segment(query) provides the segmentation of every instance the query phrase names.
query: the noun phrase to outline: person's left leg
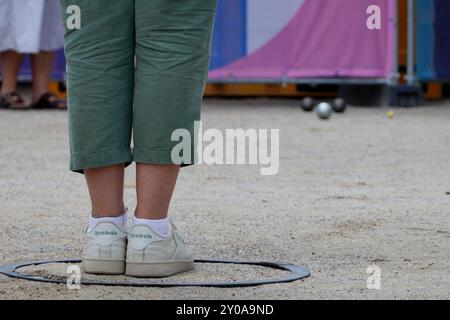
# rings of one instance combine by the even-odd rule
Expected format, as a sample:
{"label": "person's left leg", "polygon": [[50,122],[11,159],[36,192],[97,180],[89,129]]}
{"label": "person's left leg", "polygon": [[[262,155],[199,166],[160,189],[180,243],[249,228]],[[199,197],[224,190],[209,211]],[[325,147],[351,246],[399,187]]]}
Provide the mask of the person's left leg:
{"label": "person's left leg", "polygon": [[67,63],[68,103],[70,154],[70,169],[75,172],[85,173],[91,199],[92,209],[86,233],[86,242],[83,258],[84,271],[88,273],[123,274],[125,270],[126,238],[127,234],[127,216],[124,209],[123,196],[124,167],[132,162],[131,142],[134,76],[134,67],[133,63],[135,46],[134,29],[134,1],[88,0],[60,0],[63,20],[71,18],[71,7],[78,6],[82,12],[80,29],[65,27],[65,51]]}
{"label": "person's left leg", "polygon": [[109,166],[84,170],[86,180],[91,201],[91,216],[95,218],[103,218],[118,217],[124,214],[126,210],[123,199],[124,187],[124,173],[125,169],[123,164],[118,164]]}

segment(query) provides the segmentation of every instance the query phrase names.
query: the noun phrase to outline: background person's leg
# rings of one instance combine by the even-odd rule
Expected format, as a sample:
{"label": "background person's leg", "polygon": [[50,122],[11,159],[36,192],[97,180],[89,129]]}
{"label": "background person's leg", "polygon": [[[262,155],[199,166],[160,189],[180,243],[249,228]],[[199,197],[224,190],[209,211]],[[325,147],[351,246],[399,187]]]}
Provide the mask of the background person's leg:
{"label": "background person's leg", "polygon": [[[0,53],[2,62],[1,65],[2,76],[1,97],[12,93],[17,92],[17,83],[19,70],[21,65],[23,61],[23,55],[11,50]],[[8,105],[12,108],[25,108],[26,106],[21,96],[17,94],[8,98]]]}
{"label": "background person's leg", "polygon": [[23,59],[23,54],[21,54],[11,50],[1,52],[2,58],[2,95],[17,90],[17,78]]}
{"label": "background person's leg", "polygon": [[32,101],[35,102],[43,95],[48,92],[50,83],[53,64],[55,54],[52,52],[41,51],[41,52],[32,55],[31,59],[32,65],[33,80],[32,95]]}
{"label": "background person's leg", "polygon": [[23,55],[18,53],[14,51],[9,50],[1,53],[2,67],[2,79],[1,94],[6,94],[12,92],[17,91],[17,83],[18,75],[23,59]]}

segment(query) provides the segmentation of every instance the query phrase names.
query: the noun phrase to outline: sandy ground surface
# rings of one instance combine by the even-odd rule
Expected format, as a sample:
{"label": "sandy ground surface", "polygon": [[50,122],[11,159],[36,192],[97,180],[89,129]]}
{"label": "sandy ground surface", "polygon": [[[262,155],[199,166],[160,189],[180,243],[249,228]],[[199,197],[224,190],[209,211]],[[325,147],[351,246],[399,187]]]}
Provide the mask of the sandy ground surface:
{"label": "sandy ground surface", "polygon": [[[15,280],[0,275],[0,298],[101,299],[169,299],[236,299],[240,298],[259,299],[391,299],[450,298],[450,193],[450,103],[446,102],[415,109],[395,109],[395,117],[390,121],[386,115],[387,109],[371,108],[351,108],[345,115],[336,115],[329,121],[319,121],[314,114],[303,113],[295,100],[261,100],[206,100],[204,112],[204,126],[214,128],[280,128],[280,173],[275,176],[260,176],[258,166],[195,166],[183,170],[173,201],[171,213],[184,236],[198,257],[207,257],[286,261],[306,266],[312,270],[312,276],[304,281],[248,288],[221,289],[213,288],[117,288],[93,286],[70,291],[63,285],[52,285]],[[22,260],[79,257],[82,250],[85,224],[89,208],[88,197],[82,176],[68,171],[67,114],[63,111],[39,111],[20,112],[0,110],[0,263]],[[247,279],[271,277],[280,273],[256,268],[201,266],[197,271],[183,277],[191,279]],[[376,264],[381,270],[381,290],[367,290],[367,267]],[[132,209],[135,203],[134,165],[126,171],[126,202]],[[27,271],[56,277],[63,272],[59,266],[33,268]]]}

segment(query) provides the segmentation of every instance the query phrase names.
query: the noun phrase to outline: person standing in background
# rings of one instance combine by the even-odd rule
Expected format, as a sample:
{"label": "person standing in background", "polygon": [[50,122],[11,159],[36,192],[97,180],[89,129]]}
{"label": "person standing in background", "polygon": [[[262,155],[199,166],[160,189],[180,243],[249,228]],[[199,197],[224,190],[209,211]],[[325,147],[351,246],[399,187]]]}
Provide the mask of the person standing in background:
{"label": "person standing in background", "polygon": [[[23,109],[31,107],[36,109],[65,108],[66,104],[48,91],[55,53],[59,49],[63,48],[64,34],[59,8],[59,0],[0,0],[0,52],[2,79],[2,83],[0,95],[0,108]],[[31,54],[33,80],[31,105],[26,104],[23,98],[17,91],[17,83],[19,71],[25,54]]]}

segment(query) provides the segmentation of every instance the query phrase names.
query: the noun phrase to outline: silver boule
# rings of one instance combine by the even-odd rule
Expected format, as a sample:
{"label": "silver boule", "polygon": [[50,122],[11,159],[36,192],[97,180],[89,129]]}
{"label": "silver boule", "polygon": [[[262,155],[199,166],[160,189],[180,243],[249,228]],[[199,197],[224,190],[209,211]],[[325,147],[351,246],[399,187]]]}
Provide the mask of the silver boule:
{"label": "silver boule", "polygon": [[322,119],[328,119],[331,117],[333,110],[332,106],[329,103],[325,102],[321,102],[316,106],[315,111],[319,118]]}

